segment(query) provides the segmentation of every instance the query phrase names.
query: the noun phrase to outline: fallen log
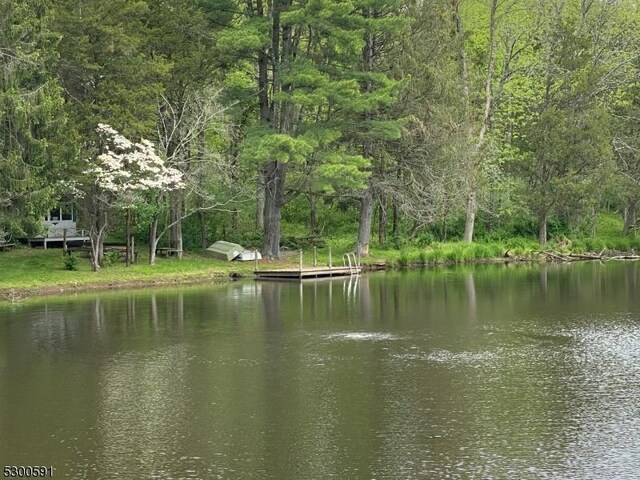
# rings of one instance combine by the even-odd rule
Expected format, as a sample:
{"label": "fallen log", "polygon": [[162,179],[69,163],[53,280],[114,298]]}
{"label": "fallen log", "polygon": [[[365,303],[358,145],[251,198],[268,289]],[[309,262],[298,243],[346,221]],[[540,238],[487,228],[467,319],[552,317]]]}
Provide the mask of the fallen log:
{"label": "fallen log", "polygon": [[568,256],[558,252],[544,252],[547,257],[561,262],[570,262],[575,260]]}
{"label": "fallen log", "polygon": [[640,260],[640,255],[616,255],[618,256],[609,257],[608,256],[607,261],[612,260]]}
{"label": "fallen log", "polygon": [[572,254],[569,254],[569,257],[583,260],[602,260],[602,253],[600,254]]}

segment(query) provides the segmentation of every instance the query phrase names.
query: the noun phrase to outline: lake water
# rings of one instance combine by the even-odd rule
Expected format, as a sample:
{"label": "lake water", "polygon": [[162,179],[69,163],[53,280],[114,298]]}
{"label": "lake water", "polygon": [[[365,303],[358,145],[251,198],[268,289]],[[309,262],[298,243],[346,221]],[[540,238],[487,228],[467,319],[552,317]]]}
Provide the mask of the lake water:
{"label": "lake water", "polygon": [[558,266],[502,266],[394,272],[300,284],[245,281],[215,286],[105,293],[30,301],[21,305],[0,307],[0,465],[39,465],[56,467],[55,478],[350,479],[640,479],[640,271],[637,262]]}

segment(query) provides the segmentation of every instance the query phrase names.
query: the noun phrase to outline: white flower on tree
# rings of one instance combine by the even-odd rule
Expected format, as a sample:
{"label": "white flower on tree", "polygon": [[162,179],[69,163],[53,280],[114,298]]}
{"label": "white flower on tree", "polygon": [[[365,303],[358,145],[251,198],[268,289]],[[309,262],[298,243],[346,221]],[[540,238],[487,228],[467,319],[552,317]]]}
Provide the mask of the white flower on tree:
{"label": "white flower on tree", "polygon": [[180,171],[166,165],[164,161],[156,152],[154,144],[144,138],[136,143],[131,141],[107,124],[99,124],[95,131],[102,137],[101,153],[89,160],[89,166],[84,172],[88,179],[85,185],[88,195],[88,216],[91,220],[90,232],[92,265],[94,271],[99,270],[103,251],[103,243],[108,230],[110,213],[115,209],[125,209],[127,214],[126,227],[127,250],[126,261],[129,266],[132,254],[131,233],[132,210],[134,206],[151,198],[156,198],[167,192],[185,188],[185,181]]}
{"label": "white flower on tree", "polygon": [[95,131],[104,138],[104,151],[93,160],[94,165],[85,172],[95,179],[96,186],[109,192],[116,194],[157,189],[166,190],[176,190],[184,187],[183,173],[176,169],[166,166],[163,160],[157,154],[153,143],[145,139],[137,143],[132,142],[107,124],[99,124]]}

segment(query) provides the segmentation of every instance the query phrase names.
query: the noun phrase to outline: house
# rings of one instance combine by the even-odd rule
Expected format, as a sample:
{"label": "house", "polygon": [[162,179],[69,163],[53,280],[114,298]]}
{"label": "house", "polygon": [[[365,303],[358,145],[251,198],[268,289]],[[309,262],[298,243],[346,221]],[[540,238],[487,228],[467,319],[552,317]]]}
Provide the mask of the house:
{"label": "house", "polygon": [[29,246],[38,246],[42,245],[45,249],[49,246],[53,246],[62,247],[66,236],[67,245],[81,245],[89,241],[88,232],[77,227],[77,209],[73,203],[69,202],[62,202],[49,211],[43,220],[43,223],[46,231],[44,235],[34,237],[27,239]]}
{"label": "house", "polygon": [[69,203],[61,203],[49,212],[44,219],[44,224],[47,231],[46,236],[50,238],[63,237],[65,229],[68,236],[75,236],[77,231],[77,223],[76,219],[77,211],[73,204]]}

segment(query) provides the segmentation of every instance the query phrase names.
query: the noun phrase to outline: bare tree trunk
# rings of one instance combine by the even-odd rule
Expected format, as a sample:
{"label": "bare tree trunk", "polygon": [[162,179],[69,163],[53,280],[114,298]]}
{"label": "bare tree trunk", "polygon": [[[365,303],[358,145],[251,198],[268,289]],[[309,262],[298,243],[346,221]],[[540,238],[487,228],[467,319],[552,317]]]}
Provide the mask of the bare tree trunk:
{"label": "bare tree trunk", "polygon": [[257,186],[256,197],[256,228],[261,231],[264,230],[265,210],[265,176],[262,168],[260,168]]}
{"label": "bare tree trunk", "polygon": [[545,211],[539,214],[539,245],[546,245],[547,241],[547,212]]}
{"label": "bare tree trunk", "polygon": [[[200,237],[201,247],[204,252],[208,247],[207,224],[207,215],[205,211],[201,210],[198,215],[199,221],[200,233]],[[198,135],[198,157],[200,162],[204,162],[205,148],[205,131],[203,128]],[[204,202],[202,196],[198,196],[198,200],[200,208],[204,208]],[[201,179],[202,182],[202,176]]]}
{"label": "bare tree trunk", "polygon": [[624,224],[622,233],[627,234],[631,232],[635,228],[636,224],[637,216],[637,207],[638,199],[634,197],[635,198],[630,199],[628,204],[625,209],[625,213]]}
{"label": "bare tree trunk", "polygon": [[[356,252],[361,258],[369,256],[369,246],[371,235],[374,202],[373,194],[372,180],[370,176],[367,187],[362,196]],[[375,42],[373,34],[368,33],[365,39],[365,44],[363,50],[363,59],[366,71],[372,72],[374,68]],[[363,153],[365,158],[371,159],[373,155],[373,145],[369,139],[365,139],[363,145]],[[364,88],[365,92],[373,92],[373,85],[371,81],[367,81]],[[370,7],[366,7],[365,14],[365,18],[371,18],[374,10]],[[364,115],[365,121],[371,121],[373,117],[372,112],[368,111]]]}
{"label": "bare tree trunk", "polygon": [[[242,135],[238,133],[240,127],[235,127],[232,129],[231,138],[230,153],[231,167],[230,180],[233,192],[237,191],[240,182],[238,173],[239,163],[238,156],[239,158],[239,147],[242,140]],[[239,231],[239,224],[240,210],[237,208],[233,208],[231,212],[231,230],[235,236]]]}
{"label": "bare tree trunk", "polygon": [[[479,156],[486,140],[486,136],[491,120],[494,100],[493,95],[493,83],[495,71],[496,29],[498,0],[491,0],[490,7],[488,49],[488,63],[486,75],[484,83],[484,109],[479,133],[477,139],[470,152],[469,157],[469,190],[467,199],[465,225],[464,241],[472,242],[474,233],[477,204],[478,183],[477,179],[477,175],[479,167]],[[463,52],[462,60],[463,64],[463,75],[465,78],[468,74],[466,70],[466,52]],[[468,89],[464,91],[468,94]]]}
{"label": "bare tree trunk", "polygon": [[131,243],[131,231],[132,215],[131,208],[127,208],[126,221],[125,231],[126,243],[125,260],[125,264],[128,268],[132,262],[132,255],[133,255]]}
{"label": "bare tree trunk", "polygon": [[398,232],[398,209],[397,205],[395,201],[393,201],[392,210],[392,234],[395,238],[396,237]]}
{"label": "bare tree trunk", "polygon": [[318,234],[317,223],[317,197],[312,194],[308,194],[308,198],[310,203],[310,236],[314,237]]}
{"label": "bare tree trunk", "polygon": [[285,179],[286,164],[274,161],[267,164],[265,170],[266,175],[265,192],[265,213],[263,247],[262,255],[266,258],[271,259],[280,259],[280,235],[281,211],[283,203],[283,191]]}
{"label": "bare tree trunk", "polygon": [[91,251],[91,263],[92,271],[96,272],[100,269],[103,264],[104,254],[104,234],[105,230],[101,229],[96,232],[92,232],[90,235]]}
{"label": "bare tree trunk", "polygon": [[155,265],[156,259],[156,252],[158,241],[157,236],[158,220],[157,213],[153,218],[150,224],[149,229],[149,265]]}
{"label": "bare tree trunk", "polygon": [[170,230],[170,246],[177,251],[178,258],[182,258],[183,245],[182,224],[182,220],[183,204],[184,200],[183,195],[183,191],[173,191],[171,197],[171,211],[170,218],[173,225]]}
{"label": "bare tree trunk", "polygon": [[206,250],[208,247],[207,225],[206,222],[206,213],[202,210],[199,214],[200,233],[201,247],[202,250]]}
{"label": "bare tree trunk", "polygon": [[[268,125],[272,124],[272,113],[269,100],[269,81],[268,77],[269,67],[269,57],[265,50],[260,50],[258,57],[258,97],[260,108],[260,118],[262,123]],[[258,167],[257,199],[256,216],[256,228],[266,233],[265,218],[267,214],[265,209],[266,201],[266,187],[267,177],[266,170],[267,166],[263,164]],[[264,13],[262,0],[256,0],[256,7],[257,13],[261,18]],[[267,239],[262,239],[265,243]]]}
{"label": "bare tree trunk", "polygon": [[463,239],[463,241],[468,242],[472,242],[473,238],[475,222],[476,202],[476,195],[474,189],[469,194],[467,198],[466,212],[465,221],[465,229]]}
{"label": "bare tree trunk", "polygon": [[371,234],[373,211],[373,196],[372,187],[368,186],[364,192],[361,201],[361,205],[359,225],[358,238],[356,250],[360,257],[369,257],[369,245]]}
{"label": "bare tree trunk", "polygon": [[98,249],[98,258],[100,266],[104,265],[105,248],[104,247],[104,235],[102,235],[99,242]]}
{"label": "bare tree trunk", "polygon": [[90,235],[90,239],[91,247],[90,256],[91,268],[93,272],[97,272],[100,268],[99,260],[99,256],[98,239],[94,235]]}
{"label": "bare tree trunk", "polygon": [[102,210],[96,200],[92,208],[93,217],[92,226],[89,233],[91,248],[91,263],[92,271],[97,272],[103,264],[104,258],[104,238],[106,234],[108,218],[107,217],[107,212]]}
{"label": "bare tree trunk", "polygon": [[387,219],[386,203],[382,199],[379,204],[378,211],[378,240],[381,245],[386,243]]}

